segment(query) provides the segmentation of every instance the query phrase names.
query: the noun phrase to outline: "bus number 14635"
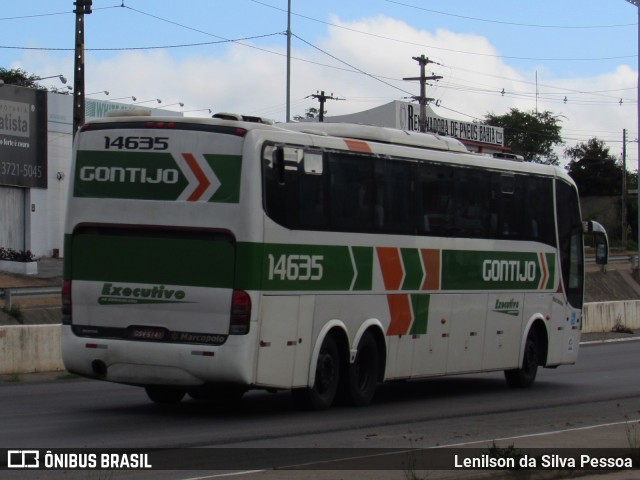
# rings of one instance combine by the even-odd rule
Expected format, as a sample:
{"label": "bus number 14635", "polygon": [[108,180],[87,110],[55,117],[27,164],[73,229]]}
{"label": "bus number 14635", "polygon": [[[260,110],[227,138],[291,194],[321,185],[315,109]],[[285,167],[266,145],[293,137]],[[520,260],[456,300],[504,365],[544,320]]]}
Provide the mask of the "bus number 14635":
{"label": "bus number 14635", "polygon": [[269,266],[269,272],[268,279],[271,280],[308,281],[314,281],[321,280],[323,275],[323,267],[322,262],[324,258],[323,255],[288,255],[284,254],[280,255],[276,258],[273,254],[268,254]]}

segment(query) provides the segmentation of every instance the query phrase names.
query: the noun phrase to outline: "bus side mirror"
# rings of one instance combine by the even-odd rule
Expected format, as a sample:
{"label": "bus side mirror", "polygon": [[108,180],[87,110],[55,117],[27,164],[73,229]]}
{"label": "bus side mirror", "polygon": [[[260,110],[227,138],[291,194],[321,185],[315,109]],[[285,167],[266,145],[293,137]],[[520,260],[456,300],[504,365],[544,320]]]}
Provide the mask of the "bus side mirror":
{"label": "bus side mirror", "polygon": [[584,232],[593,235],[595,246],[595,256],[596,264],[601,265],[605,265],[608,263],[609,247],[606,231],[602,225],[595,221],[584,222]]}
{"label": "bus side mirror", "polygon": [[596,254],[595,256],[596,260],[596,264],[601,265],[606,265],[608,262],[608,242],[606,234],[598,233],[594,233],[595,249]]}

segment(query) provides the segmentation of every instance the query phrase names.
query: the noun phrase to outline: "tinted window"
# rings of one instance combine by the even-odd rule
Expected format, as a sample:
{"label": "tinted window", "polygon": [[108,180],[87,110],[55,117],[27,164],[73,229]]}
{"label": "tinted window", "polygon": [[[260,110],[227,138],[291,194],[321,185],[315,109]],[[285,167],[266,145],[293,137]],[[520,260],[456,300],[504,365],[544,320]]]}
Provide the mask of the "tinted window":
{"label": "tinted window", "polygon": [[583,286],[584,278],[582,226],[579,208],[577,189],[562,181],[556,181],[556,197],[558,229],[559,252],[563,284],[569,303],[576,308],[581,308],[583,300]]}
{"label": "tinted window", "polygon": [[305,167],[305,150],[301,147],[285,148],[285,166],[278,171],[272,159],[273,146],[264,149],[265,206],[268,215],[283,226],[293,229],[377,233],[390,233],[471,238],[529,240],[555,245],[553,198],[553,180],[549,178],[423,161],[380,157],[370,154],[341,151],[313,152],[313,168]]}

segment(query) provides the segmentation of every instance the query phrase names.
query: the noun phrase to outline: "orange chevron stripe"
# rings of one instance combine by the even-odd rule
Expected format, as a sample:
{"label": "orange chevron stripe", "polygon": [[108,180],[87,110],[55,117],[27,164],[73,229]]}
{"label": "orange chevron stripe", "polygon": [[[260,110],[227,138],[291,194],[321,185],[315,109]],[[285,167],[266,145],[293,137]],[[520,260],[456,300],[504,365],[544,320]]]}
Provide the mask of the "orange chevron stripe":
{"label": "orange chevron stripe", "polygon": [[411,308],[409,294],[392,294],[387,296],[387,298],[391,319],[387,332],[387,336],[398,335],[405,335],[408,331],[413,319]]}
{"label": "orange chevron stripe", "polygon": [[345,138],[344,140],[349,150],[358,152],[367,153],[372,153],[372,150],[368,143],[360,140],[351,139]]}
{"label": "orange chevron stripe", "polygon": [[432,249],[421,249],[420,251],[424,268],[425,274],[422,290],[440,290],[440,250]]}
{"label": "orange chevron stripe", "polygon": [[197,201],[200,197],[207,189],[211,184],[209,180],[204,173],[198,164],[193,154],[187,153],[183,153],[182,155],[189,167],[193,172],[197,179],[199,183],[198,187],[192,192],[187,201]]}
{"label": "orange chevron stripe", "polygon": [[376,247],[378,257],[382,273],[385,290],[400,290],[402,281],[404,277],[404,272],[398,248],[388,247]]}
{"label": "orange chevron stripe", "polygon": [[540,265],[542,272],[540,284],[538,288],[539,289],[546,289],[547,287],[547,282],[549,279],[549,273],[547,267],[546,258],[544,253],[539,252]]}

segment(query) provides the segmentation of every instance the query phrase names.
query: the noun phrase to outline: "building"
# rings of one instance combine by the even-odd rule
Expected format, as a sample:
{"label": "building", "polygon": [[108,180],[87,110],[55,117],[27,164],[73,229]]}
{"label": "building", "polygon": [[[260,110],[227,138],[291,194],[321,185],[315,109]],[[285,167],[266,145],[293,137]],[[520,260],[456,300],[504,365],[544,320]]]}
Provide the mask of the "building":
{"label": "building", "polygon": [[[0,247],[31,251],[37,257],[62,255],[64,236],[64,218],[69,186],[72,152],[73,96],[0,83]],[[85,119],[104,117],[109,110],[142,108],[136,105],[86,99]],[[157,109],[143,108],[153,113],[168,116],[183,116],[180,112]]]}

